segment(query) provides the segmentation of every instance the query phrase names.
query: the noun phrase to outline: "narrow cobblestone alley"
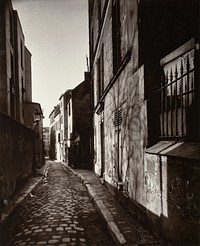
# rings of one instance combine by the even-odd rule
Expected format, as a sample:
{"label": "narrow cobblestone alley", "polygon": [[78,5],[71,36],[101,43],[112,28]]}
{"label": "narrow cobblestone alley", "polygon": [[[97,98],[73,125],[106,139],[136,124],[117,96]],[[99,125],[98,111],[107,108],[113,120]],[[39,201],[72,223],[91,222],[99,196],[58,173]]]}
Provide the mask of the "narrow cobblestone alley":
{"label": "narrow cobblestone alley", "polygon": [[42,183],[37,186],[26,200],[14,214],[3,229],[3,245],[26,245],[24,246],[33,245],[114,245],[104,223],[89,198],[86,188],[80,181],[78,177],[71,172],[63,165],[52,161],[48,161],[46,169],[48,171],[47,176],[43,179]]}

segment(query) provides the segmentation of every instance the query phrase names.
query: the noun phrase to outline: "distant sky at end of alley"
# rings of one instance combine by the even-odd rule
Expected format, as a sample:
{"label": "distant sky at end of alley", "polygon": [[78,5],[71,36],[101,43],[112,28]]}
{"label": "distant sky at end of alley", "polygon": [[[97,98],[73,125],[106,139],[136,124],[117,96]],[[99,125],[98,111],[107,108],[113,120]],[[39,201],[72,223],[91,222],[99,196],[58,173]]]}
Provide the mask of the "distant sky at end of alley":
{"label": "distant sky at end of alley", "polygon": [[49,115],[53,109],[59,102],[59,96],[68,89],[72,89],[84,80],[84,73],[87,69],[86,62],[86,55],[88,56],[89,52],[88,21],[88,11],[87,0],[12,0],[13,8],[18,11],[19,16],[25,38],[25,45],[28,48],[32,55],[32,87],[33,101],[41,104],[41,106],[44,110],[44,126],[49,126]]}

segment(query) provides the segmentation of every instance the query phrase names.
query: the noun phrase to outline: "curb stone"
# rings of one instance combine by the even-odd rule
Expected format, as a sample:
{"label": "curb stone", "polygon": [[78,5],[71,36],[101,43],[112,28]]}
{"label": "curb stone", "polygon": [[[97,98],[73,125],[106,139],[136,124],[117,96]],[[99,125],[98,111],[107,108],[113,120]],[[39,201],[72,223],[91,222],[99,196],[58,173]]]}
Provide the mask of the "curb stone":
{"label": "curb stone", "polygon": [[112,221],[108,221],[107,227],[108,227],[109,232],[111,235],[113,239],[117,245],[126,245],[126,241],[121,233],[118,228],[116,224]]}
{"label": "curb stone", "polygon": [[[94,203],[94,204],[97,209],[97,210],[106,223],[108,230],[113,240],[116,244],[117,245],[127,245],[127,242],[117,226],[113,219],[113,217],[109,210],[105,205],[101,199],[99,198],[98,197],[88,181],[82,175],[75,172],[72,168],[61,162],[64,166],[74,174],[79,177],[80,180],[81,178],[83,185],[84,183],[86,187],[89,194],[89,195]],[[133,245],[136,246],[137,244]]]}
{"label": "curb stone", "polygon": [[[32,185],[28,186],[29,187],[25,189],[20,192],[19,193],[15,199],[14,197],[12,202],[11,200],[11,204],[8,205],[2,212],[0,220],[0,224],[1,226],[6,223],[6,222],[9,218],[17,209],[25,199],[27,199],[30,194],[34,188],[42,182],[43,176],[35,178],[37,180],[34,180]],[[44,166],[42,173],[44,173],[47,168],[47,166],[45,163]]]}
{"label": "curb stone", "polygon": [[28,196],[35,187],[42,181],[42,177],[39,178],[39,179],[35,181],[35,183],[28,188],[25,192],[23,192],[21,196],[16,199],[18,200],[14,201],[14,202],[9,208],[2,212],[1,220],[0,223],[3,224],[7,221],[7,220],[16,210],[19,206]]}

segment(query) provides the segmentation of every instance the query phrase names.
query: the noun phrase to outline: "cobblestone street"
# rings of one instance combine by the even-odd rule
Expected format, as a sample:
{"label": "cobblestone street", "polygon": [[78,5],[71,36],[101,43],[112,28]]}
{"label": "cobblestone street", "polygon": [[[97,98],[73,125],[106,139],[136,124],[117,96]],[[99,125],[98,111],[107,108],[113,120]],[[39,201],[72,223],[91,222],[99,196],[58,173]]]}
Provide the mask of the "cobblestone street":
{"label": "cobblestone street", "polygon": [[106,227],[93,204],[90,200],[86,189],[78,177],[71,172],[63,165],[52,161],[48,161],[46,169],[47,171],[47,175],[43,180],[33,191],[28,198],[21,205],[10,219],[3,230],[3,245],[26,245],[24,246],[33,245],[114,245],[110,236],[107,231]]}

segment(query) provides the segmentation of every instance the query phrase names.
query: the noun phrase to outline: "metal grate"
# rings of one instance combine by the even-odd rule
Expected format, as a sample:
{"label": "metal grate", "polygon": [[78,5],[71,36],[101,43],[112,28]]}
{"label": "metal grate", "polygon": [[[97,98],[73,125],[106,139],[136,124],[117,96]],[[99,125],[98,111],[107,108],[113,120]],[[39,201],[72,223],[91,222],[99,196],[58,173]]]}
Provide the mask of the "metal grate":
{"label": "metal grate", "polygon": [[187,132],[187,125],[186,123],[188,115],[187,114],[191,107],[193,103],[194,99],[194,55],[195,51],[194,46],[184,53],[173,59],[162,65],[163,76],[162,78],[161,87],[159,91],[161,94],[161,115],[160,113],[161,136],[168,137],[182,137],[186,136]]}
{"label": "metal grate", "polygon": [[122,112],[121,108],[119,108],[115,110],[114,117],[114,123],[115,127],[118,126],[120,126],[122,123]]}

